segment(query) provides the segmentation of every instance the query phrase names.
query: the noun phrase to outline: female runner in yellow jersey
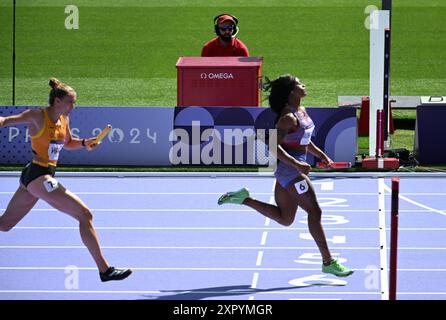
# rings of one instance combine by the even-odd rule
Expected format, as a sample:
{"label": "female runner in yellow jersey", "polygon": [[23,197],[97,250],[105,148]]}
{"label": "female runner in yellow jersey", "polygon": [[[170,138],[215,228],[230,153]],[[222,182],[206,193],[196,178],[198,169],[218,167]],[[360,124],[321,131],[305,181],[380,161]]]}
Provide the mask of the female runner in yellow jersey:
{"label": "female runner in yellow jersey", "polygon": [[49,96],[49,106],[42,109],[29,109],[19,114],[6,117],[0,117],[0,127],[18,124],[26,124],[29,130],[33,155],[32,161],[23,169],[20,179],[20,185],[10,201],[5,212],[0,218],[0,231],[9,231],[31,210],[40,198],[56,209],[68,214],[79,221],[79,229],[82,240],[92,256],[99,270],[101,281],[121,280],[127,277],[133,272],[129,269],[118,269],[110,266],[102,254],[97,235],[92,222],[93,217],[91,211],[79,197],[60,184],[54,177],[59,154],[62,148],[73,150],[83,148],[90,150],[96,146],[95,137],[88,139],[77,139],[72,137],[69,124],[69,113],[75,108],[76,92],[69,86],[52,77],[49,82],[51,89]]}

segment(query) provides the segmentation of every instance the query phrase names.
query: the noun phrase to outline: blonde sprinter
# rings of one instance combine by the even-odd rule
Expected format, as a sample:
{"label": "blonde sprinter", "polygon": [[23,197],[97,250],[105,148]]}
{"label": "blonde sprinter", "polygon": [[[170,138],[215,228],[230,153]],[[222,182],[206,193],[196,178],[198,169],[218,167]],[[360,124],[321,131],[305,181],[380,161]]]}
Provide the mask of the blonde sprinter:
{"label": "blonde sprinter", "polygon": [[32,161],[23,169],[20,179],[20,185],[10,201],[5,212],[0,217],[0,231],[9,231],[31,210],[40,198],[56,209],[69,215],[78,221],[81,239],[91,254],[99,270],[101,281],[121,280],[129,276],[133,272],[129,269],[118,269],[110,266],[102,254],[98,238],[92,222],[93,217],[91,211],[79,197],[67,189],[54,178],[59,154],[62,148],[73,150],[85,148],[90,151],[95,147],[94,137],[89,139],[77,139],[72,137],[69,124],[69,113],[75,108],[76,98],[76,92],[69,86],[52,77],[49,82],[51,89],[49,96],[49,106],[42,109],[29,109],[19,114],[6,117],[0,117],[0,127],[11,125],[24,124],[28,126],[30,136],[33,155]]}

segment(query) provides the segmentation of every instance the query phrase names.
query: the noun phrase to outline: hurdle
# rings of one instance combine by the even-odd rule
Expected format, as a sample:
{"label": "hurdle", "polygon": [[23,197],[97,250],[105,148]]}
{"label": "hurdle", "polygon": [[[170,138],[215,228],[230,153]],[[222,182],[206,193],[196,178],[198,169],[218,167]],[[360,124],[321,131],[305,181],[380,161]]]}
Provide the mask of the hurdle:
{"label": "hurdle", "polygon": [[390,258],[389,281],[389,300],[396,300],[397,276],[397,259],[398,237],[398,226],[399,194],[399,184],[400,180],[399,177],[392,177],[391,211],[391,228],[390,251]]}

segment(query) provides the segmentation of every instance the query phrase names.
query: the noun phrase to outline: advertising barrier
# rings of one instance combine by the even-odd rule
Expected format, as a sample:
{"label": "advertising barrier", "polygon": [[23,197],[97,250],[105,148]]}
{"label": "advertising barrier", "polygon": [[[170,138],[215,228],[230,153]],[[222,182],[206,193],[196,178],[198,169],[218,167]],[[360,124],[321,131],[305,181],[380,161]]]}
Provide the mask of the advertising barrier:
{"label": "advertising barrier", "polygon": [[[149,166],[190,165],[249,165],[270,166],[277,161],[268,150],[276,144],[276,132],[274,128],[276,116],[270,108],[248,107],[104,107],[78,107],[70,113],[70,127],[74,138],[87,138],[98,135],[106,125],[111,124],[113,128],[100,145],[90,152],[84,149],[72,151],[62,150],[58,164],[75,165],[111,165]],[[312,138],[315,144],[322,149],[335,161],[347,161],[354,162],[357,148],[357,126],[356,113],[353,108],[315,108],[307,107],[307,111],[316,125]],[[26,164],[32,157],[29,134],[25,125],[19,125],[0,128],[0,164]],[[29,108],[42,108],[26,106],[0,106],[0,117],[19,113]],[[314,166],[316,160],[310,155],[307,161]]]}
{"label": "advertising barrier", "polygon": [[441,165],[446,163],[446,159],[445,136],[446,132],[444,124],[444,120],[446,116],[446,103],[438,104],[432,103],[434,104],[425,104],[417,106],[415,135],[414,142],[414,149],[417,155],[416,157],[420,164],[425,165]]}

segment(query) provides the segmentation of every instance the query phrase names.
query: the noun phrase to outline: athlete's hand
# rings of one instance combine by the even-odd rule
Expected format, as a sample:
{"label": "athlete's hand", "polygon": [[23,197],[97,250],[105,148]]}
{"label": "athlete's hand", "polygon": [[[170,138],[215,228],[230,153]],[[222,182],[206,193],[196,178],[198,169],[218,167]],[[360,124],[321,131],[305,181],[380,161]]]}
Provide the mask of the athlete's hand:
{"label": "athlete's hand", "polygon": [[98,144],[97,142],[96,144],[96,139],[94,136],[93,138],[85,139],[85,147],[87,150],[88,151],[92,151],[94,147],[95,148]]}
{"label": "athlete's hand", "polygon": [[331,167],[331,166],[333,162],[332,158],[331,160],[327,155],[324,155],[324,156],[320,158],[322,162],[326,164],[328,166],[326,167]]}
{"label": "athlete's hand", "polygon": [[306,175],[308,175],[311,170],[311,166],[307,163],[303,162],[299,162],[296,164],[296,168],[301,172]]}

